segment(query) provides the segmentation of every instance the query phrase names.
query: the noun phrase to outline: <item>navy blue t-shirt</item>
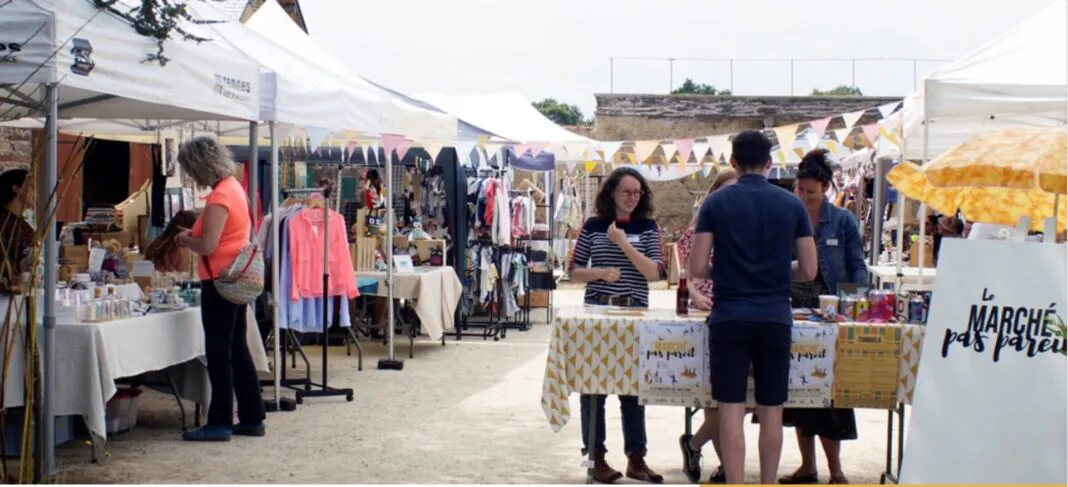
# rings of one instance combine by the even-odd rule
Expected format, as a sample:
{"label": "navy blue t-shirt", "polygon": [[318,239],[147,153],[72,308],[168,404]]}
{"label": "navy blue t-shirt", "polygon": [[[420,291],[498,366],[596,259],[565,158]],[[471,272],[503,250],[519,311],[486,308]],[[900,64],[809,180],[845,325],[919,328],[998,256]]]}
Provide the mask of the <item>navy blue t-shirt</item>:
{"label": "navy blue t-shirt", "polygon": [[747,174],[741,176],[736,184],[720,189],[705,199],[700,209],[695,231],[699,233],[713,233],[715,260],[712,270],[712,279],[715,284],[715,302],[708,322],[713,324],[723,322],[750,321],[792,324],[791,300],[792,263],[796,239],[813,235],[808,215],[799,198],[787,191],[770,183],[761,175]]}
{"label": "navy blue t-shirt", "polygon": [[[596,294],[626,296],[632,298],[639,306],[648,306],[649,294],[648,281],[617,245],[608,239],[607,231],[612,221],[602,218],[594,217],[586,220],[578,237],[569,270],[579,267],[607,268],[614,267],[620,269],[620,279],[614,283],[595,281],[587,283],[585,293],[587,298]],[[628,221],[616,221],[617,228],[625,232],[629,243],[637,250],[654,261],[662,268],[661,249],[661,238],[658,225],[651,219]]]}

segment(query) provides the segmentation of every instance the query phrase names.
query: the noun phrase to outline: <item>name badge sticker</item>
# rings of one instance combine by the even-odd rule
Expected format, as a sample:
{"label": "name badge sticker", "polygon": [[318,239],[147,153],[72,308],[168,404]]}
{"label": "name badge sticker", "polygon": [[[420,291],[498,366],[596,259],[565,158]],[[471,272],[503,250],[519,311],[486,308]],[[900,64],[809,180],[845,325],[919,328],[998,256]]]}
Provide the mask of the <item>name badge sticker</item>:
{"label": "name badge sticker", "polygon": [[831,246],[838,246],[838,240],[835,238],[831,238],[826,240],[826,245]]}
{"label": "name badge sticker", "polygon": [[640,236],[638,235],[628,235],[626,240],[630,243],[634,244],[636,243],[640,243]]}

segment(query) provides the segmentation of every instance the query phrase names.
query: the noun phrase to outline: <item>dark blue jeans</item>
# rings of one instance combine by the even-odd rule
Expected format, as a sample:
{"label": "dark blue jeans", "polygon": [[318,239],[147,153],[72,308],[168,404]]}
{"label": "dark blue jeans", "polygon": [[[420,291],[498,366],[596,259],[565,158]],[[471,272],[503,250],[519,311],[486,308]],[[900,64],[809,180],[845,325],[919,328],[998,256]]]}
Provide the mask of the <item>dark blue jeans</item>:
{"label": "dark blue jeans", "polygon": [[[645,407],[639,404],[637,396],[618,396],[622,415],[622,428],[624,440],[624,452],[628,455],[634,454],[645,455],[647,442],[645,422]],[[588,453],[589,423],[589,412],[595,400],[597,408],[595,452],[607,452],[605,445],[606,437],[605,404],[606,395],[581,395],[580,399],[581,409],[581,427],[583,443],[583,455]]]}
{"label": "dark blue jeans", "polygon": [[[624,440],[624,452],[628,455],[634,454],[645,455],[647,442],[645,422],[645,407],[639,404],[638,396],[618,396],[620,404],[622,429]],[[606,395],[580,395],[581,413],[581,426],[583,445],[583,455],[587,454],[590,428],[589,413],[595,402],[597,407],[596,430],[596,443],[593,448],[595,452],[605,452],[606,431],[605,410]],[[647,306],[636,306],[630,298],[611,297],[597,294],[593,296],[586,296],[585,305],[610,305],[645,308]]]}

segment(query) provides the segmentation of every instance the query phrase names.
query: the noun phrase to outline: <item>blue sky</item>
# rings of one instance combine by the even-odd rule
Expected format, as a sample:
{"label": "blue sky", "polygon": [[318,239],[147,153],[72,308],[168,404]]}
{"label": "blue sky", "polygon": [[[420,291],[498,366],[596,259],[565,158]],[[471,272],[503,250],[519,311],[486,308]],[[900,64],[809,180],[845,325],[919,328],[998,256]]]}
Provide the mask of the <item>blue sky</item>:
{"label": "blue sky", "polygon": [[[588,117],[595,109],[594,93],[664,93],[687,77],[726,89],[731,80],[728,62],[686,60],[735,58],[733,90],[738,95],[787,95],[792,92],[789,61],[751,61],[755,59],[796,59],[792,84],[796,95],[852,82],[851,58],[954,59],[974,50],[1045,7],[1052,0],[917,0],[877,1],[824,0],[805,2],[777,0],[720,1],[716,0],[376,0],[300,0],[310,34],[361,75],[402,92],[464,94],[518,90],[533,101],[550,96],[579,106]],[[906,95],[914,89],[913,61],[857,61],[856,85],[869,95]],[[917,62],[919,78],[939,66],[940,62]],[[655,60],[616,60],[611,71],[609,57],[647,57]],[[676,58],[672,76],[666,57]]]}

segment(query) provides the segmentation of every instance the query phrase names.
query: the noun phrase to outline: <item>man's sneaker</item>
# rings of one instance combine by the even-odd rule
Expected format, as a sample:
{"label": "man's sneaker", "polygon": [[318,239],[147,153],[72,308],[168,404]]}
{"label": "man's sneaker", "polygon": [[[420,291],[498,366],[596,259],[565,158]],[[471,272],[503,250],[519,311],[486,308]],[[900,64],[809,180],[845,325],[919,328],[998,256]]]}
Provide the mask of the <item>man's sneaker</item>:
{"label": "man's sneaker", "polygon": [[683,471],[689,481],[696,484],[700,482],[701,472],[701,450],[692,448],[691,443],[692,435],[685,434],[680,437],[679,442],[683,457]]}
{"label": "man's sneaker", "polygon": [[265,436],[265,426],[263,422],[259,422],[252,424],[242,424],[240,423],[234,426],[232,431],[233,435],[244,436],[261,437]]}

